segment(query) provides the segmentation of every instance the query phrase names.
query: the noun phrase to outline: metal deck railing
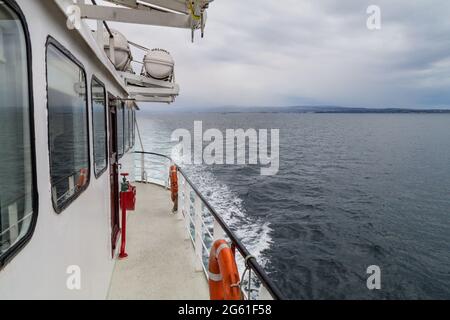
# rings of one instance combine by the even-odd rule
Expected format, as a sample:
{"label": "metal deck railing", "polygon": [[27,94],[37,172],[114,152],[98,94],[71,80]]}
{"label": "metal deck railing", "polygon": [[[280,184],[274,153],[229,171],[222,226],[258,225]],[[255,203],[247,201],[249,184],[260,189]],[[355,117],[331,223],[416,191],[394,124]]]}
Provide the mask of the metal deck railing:
{"label": "metal deck railing", "polygon": [[[246,300],[265,299],[282,299],[282,294],[273,283],[256,259],[251,254],[226,223],[192,182],[183,170],[178,166],[179,197],[178,204],[178,214],[182,214],[186,228],[196,253],[197,271],[203,271],[208,279],[208,262],[210,249],[215,240],[226,239],[230,242],[233,249],[240,254],[238,265],[245,271],[239,270],[241,274],[241,290]],[[142,183],[153,183],[169,189],[169,167],[175,163],[171,158],[161,154],[149,152],[136,152],[135,169],[136,181]]]}

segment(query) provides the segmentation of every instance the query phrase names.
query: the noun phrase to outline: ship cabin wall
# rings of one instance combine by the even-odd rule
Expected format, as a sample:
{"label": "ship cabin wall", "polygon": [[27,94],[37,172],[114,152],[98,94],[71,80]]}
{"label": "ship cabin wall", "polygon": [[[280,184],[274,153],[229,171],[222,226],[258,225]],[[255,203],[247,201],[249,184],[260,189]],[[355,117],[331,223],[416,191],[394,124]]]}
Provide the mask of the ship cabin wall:
{"label": "ship cabin wall", "polygon": [[[127,94],[108,69],[100,60],[76,30],[69,30],[66,26],[66,17],[53,1],[49,0],[32,1],[28,0],[16,0],[16,4],[21,10],[25,18],[31,43],[31,50],[34,111],[32,115],[34,125],[35,155],[38,202],[38,213],[35,229],[30,240],[0,271],[0,299],[48,299],[104,299],[107,295],[117,252],[113,255],[111,239],[111,200],[109,159],[106,171],[97,178],[94,174],[94,155],[91,98],[91,82],[94,76],[105,85],[107,93],[120,98],[126,98]],[[50,169],[46,63],[46,45],[50,37],[60,44],[83,65],[86,74],[89,110],[89,134],[90,176],[86,189],[76,199],[60,212],[56,212],[52,200],[52,191]],[[132,146],[119,161],[124,171],[134,170],[134,156]],[[81,288],[75,288],[67,283],[74,279],[70,277],[80,270]]]}

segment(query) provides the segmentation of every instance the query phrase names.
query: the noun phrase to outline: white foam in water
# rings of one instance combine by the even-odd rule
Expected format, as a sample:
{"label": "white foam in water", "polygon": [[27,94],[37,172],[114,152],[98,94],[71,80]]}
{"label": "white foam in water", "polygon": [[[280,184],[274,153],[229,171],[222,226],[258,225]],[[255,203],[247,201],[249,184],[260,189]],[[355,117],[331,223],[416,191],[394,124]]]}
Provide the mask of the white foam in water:
{"label": "white foam in water", "polygon": [[261,252],[269,248],[272,242],[270,235],[271,229],[269,223],[265,223],[259,220],[256,220],[249,216],[242,204],[242,201],[237,194],[230,190],[228,186],[218,181],[214,175],[203,166],[191,166],[187,168],[190,178],[205,198],[209,201],[213,208],[217,211],[246,247],[251,254],[255,257],[263,267],[267,262]]}
{"label": "white foam in water", "polygon": [[[262,253],[271,246],[272,242],[270,235],[271,229],[269,223],[264,223],[249,216],[242,204],[242,199],[236,194],[225,184],[218,181],[214,175],[203,166],[191,166],[187,168],[190,178],[202,194],[216,211],[225,221],[232,231],[233,230],[238,238],[244,245],[251,254],[255,257],[259,264],[264,268],[268,261]],[[252,299],[258,299],[260,285],[256,278],[252,276]],[[237,264],[242,278],[245,268],[245,258],[237,253]],[[247,288],[248,280],[246,275],[245,279],[241,279],[243,288]],[[212,219],[208,223],[212,224]]]}

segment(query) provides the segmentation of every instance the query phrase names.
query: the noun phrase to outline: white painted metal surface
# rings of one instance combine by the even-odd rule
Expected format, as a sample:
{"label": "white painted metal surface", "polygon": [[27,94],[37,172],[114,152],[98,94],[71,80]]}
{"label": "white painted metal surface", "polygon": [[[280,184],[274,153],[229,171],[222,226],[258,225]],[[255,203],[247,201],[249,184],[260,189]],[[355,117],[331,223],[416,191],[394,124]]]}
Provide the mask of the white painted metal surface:
{"label": "white painted metal surface", "polygon": [[[118,4],[132,8],[138,8],[143,6],[143,4],[147,4],[149,6],[153,6],[157,8],[166,9],[167,11],[171,11],[188,14],[187,0],[143,0],[138,2],[137,0],[108,0],[110,2]],[[205,4],[210,1],[201,1]]]}
{"label": "white painted metal surface", "polygon": [[[107,90],[116,96],[127,97],[125,87],[103,51],[99,51],[91,32],[69,30],[65,27],[66,17],[58,6],[52,1],[16,0],[24,13],[30,31],[33,59],[31,68],[33,72],[34,118],[36,146],[37,184],[39,195],[39,210],[36,228],[31,240],[6,267],[0,270],[0,300],[9,299],[102,299],[106,297],[114,264],[112,256],[111,239],[110,191],[109,170],[96,180],[92,173],[88,189],[81,196],[59,215],[53,210],[50,180],[48,142],[46,73],[45,54],[47,37],[52,36],[81,61],[86,69],[88,84],[94,74],[106,85]],[[69,290],[67,286],[67,269],[74,264],[81,268],[81,290]],[[127,154],[121,161],[124,165],[123,170],[128,170],[134,166],[133,154]],[[90,145],[91,160],[93,158],[93,142],[91,136]],[[89,122],[91,133],[93,125]]]}
{"label": "white painted metal surface", "polygon": [[155,9],[173,13],[174,12],[187,15],[199,15],[207,9],[209,5],[213,0],[106,0],[109,2],[121,5],[130,8],[145,10],[151,9]]}
{"label": "white painted metal surface", "polygon": [[190,28],[192,23],[190,16],[172,13],[155,11],[132,9],[116,7],[97,6],[89,5],[80,5],[82,17],[88,19],[127,23],[169,27],[182,28]]}

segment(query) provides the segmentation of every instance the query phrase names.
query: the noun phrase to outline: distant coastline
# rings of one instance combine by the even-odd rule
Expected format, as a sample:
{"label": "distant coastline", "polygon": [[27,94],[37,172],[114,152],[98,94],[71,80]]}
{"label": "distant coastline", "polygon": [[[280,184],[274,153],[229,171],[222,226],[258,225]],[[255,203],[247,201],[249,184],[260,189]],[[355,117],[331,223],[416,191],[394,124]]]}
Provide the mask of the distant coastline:
{"label": "distant coastline", "polygon": [[211,107],[213,108],[201,107],[188,108],[178,107],[168,107],[149,110],[144,107],[141,109],[153,113],[181,112],[196,113],[223,113],[227,114],[234,113],[287,113],[332,114],[450,114],[450,109],[419,109],[397,108],[358,108],[334,106],[302,106],[280,107],[242,107],[230,106],[228,107]]}
{"label": "distant coastline", "polygon": [[[223,113],[295,113],[336,114],[405,114],[409,113],[418,114],[433,114],[450,113],[450,109],[417,109],[395,108],[361,108],[339,107],[282,107],[280,108],[238,108],[239,110],[224,110]],[[210,112],[218,112],[214,111],[210,110]]]}
{"label": "distant coastline", "polygon": [[337,107],[320,107],[318,108],[312,108],[311,112],[316,113],[375,113],[379,114],[379,113],[383,114],[390,113],[402,113],[400,114],[409,113],[450,113],[450,109],[417,109],[395,108],[380,108],[382,109],[374,108],[359,108]]}

